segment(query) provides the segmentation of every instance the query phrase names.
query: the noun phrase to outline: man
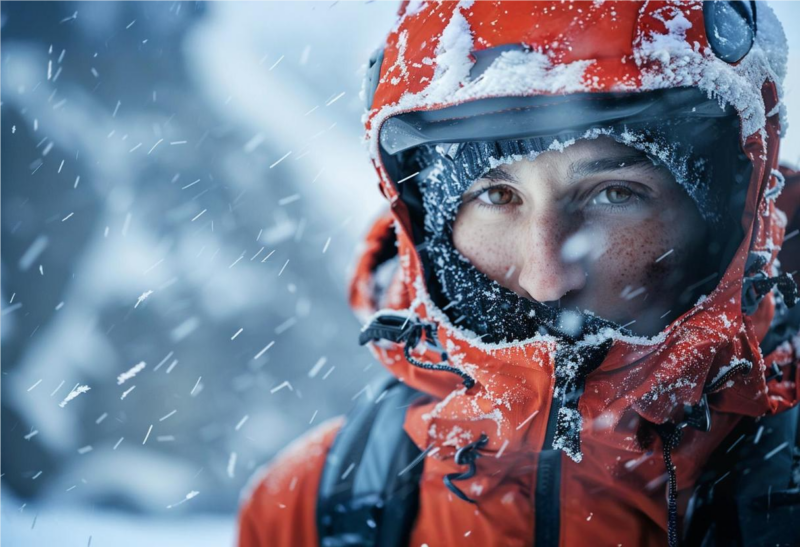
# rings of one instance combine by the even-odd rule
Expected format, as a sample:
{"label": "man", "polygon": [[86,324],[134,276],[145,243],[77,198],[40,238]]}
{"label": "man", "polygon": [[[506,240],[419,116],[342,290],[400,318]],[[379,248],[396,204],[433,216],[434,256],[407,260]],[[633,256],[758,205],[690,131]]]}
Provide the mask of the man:
{"label": "man", "polygon": [[[374,224],[351,287],[351,304],[366,322],[361,337],[396,380],[347,418],[329,422],[287,448],[248,490],[240,518],[240,545],[559,545],[798,544],[800,537],[789,519],[800,505],[796,469],[798,378],[796,284],[779,266],[787,219],[775,203],[782,190],[796,196],[797,174],[777,167],[782,112],[780,93],[787,48],[780,25],[766,5],[744,2],[465,2],[403,2],[398,23],[371,62],[365,83],[367,143],[391,211]],[[797,202],[780,202],[793,215]]]}

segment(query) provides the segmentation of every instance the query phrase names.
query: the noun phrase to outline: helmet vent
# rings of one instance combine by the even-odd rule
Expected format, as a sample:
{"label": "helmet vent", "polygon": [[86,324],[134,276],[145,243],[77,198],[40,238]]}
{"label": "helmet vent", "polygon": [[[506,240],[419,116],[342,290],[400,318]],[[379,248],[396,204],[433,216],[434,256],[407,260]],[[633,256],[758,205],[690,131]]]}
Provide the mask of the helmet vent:
{"label": "helmet vent", "polygon": [[735,63],[741,60],[750,50],[754,43],[756,31],[756,23],[755,2],[737,1],[722,1],[717,0],[703,3],[703,9],[706,35],[710,46],[715,55],[722,60],[729,63]]}

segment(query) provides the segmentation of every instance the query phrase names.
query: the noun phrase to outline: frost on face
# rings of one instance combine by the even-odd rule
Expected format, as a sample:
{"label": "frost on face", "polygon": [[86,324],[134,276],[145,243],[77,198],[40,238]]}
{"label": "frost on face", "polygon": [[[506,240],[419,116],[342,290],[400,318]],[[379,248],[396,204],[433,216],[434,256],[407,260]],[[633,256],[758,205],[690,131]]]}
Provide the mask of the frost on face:
{"label": "frost on face", "polygon": [[[728,233],[720,227],[727,210],[730,167],[724,162],[706,161],[703,155],[712,144],[703,141],[696,147],[683,132],[693,130],[689,120],[668,124],[646,123],[591,128],[587,130],[565,131],[556,136],[533,137],[506,141],[476,141],[422,145],[411,151],[403,160],[403,172],[418,174],[404,184],[418,184],[423,204],[425,241],[418,247],[424,268],[436,285],[431,291],[437,303],[455,326],[475,333],[487,342],[508,342],[528,339],[541,332],[558,331],[578,338],[580,330],[602,319],[582,312],[560,319],[559,311],[519,296],[479,271],[455,248],[452,238],[453,227],[464,193],[489,169],[524,159],[532,161],[545,152],[562,152],[577,141],[607,136],[648,156],[653,163],[665,166],[694,202],[705,221],[719,233]],[[587,252],[585,243],[575,239],[564,251],[569,254]],[[728,144],[736,145],[736,134],[730,131]]]}
{"label": "frost on face", "polygon": [[[477,178],[493,167],[525,159],[534,160],[543,152],[561,152],[580,140],[608,136],[620,143],[645,153],[654,163],[665,165],[712,224],[721,207],[712,205],[717,197],[709,174],[713,166],[706,162],[696,162],[692,145],[671,137],[667,130],[659,126],[623,125],[600,127],[552,136],[510,141],[479,141],[421,146],[408,157],[407,171],[419,173],[410,183],[419,185],[425,212],[424,220],[425,242],[418,247],[423,265],[438,283],[434,288],[438,308],[447,316],[452,329],[473,333],[484,343],[521,343],[542,334],[554,335],[558,340],[554,402],[557,406],[554,448],[562,450],[577,462],[581,460],[580,437],[582,422],[577,404],[586,374],[599,364],[613,337],[628,336],[626,329],[588,312],[572,312],[568,314],[520,296],[479,271],[455,247],[452,240],[452,228],[461,204],[461,196]],[[665,391],[682,387],[665,385]],[[479,418],[491,417],[475,412]]]}

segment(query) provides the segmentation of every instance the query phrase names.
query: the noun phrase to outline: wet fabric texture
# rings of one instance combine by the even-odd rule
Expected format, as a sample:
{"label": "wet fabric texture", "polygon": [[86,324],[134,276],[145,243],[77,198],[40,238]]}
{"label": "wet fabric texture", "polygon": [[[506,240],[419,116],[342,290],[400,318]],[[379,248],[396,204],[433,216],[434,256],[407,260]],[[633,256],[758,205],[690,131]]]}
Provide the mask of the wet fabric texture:
{"label": "wet fabric texture", "polygon": [[[508,342],[530,338],[540,332],[579,339],[582,333],[595,333],[600,326],[620,327],[583,310],[563,310],[519,296],[479,271],[455,248],[452,238],[452,228],[460,206],[462,194],[487,171],[499,165],[525,159],[532,160],[547,150],[562,150],[580,139],[593,139],[604,135],[644,153],[656,164],[665,166],[691,198],[711,230],[707,256],[710,261],[721,261],[731,237],[743,198],[730,183],[745,188],[745,159],[738,153],[738,127],[734,118],[704,120],[680,119],[663,123],[631,124],[560,133],[556,135],[501,141],[476,141],[422,145],[411,151],[404,161],[404,172],[418,173],[411,182],[418,185],[422,195],[425,239],[420,249],[424,266],[438,285],[439,304],[455,325],[473,332],[487,342]],[[685,297],[685,304],[691,304],[699,294]]]}

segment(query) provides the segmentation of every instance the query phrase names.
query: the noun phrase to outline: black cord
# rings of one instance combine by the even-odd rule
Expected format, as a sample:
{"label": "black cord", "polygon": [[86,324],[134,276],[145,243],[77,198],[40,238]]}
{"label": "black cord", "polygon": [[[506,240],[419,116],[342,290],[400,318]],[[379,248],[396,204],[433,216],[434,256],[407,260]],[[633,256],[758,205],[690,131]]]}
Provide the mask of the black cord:
{"label": "black cord", "polygon": [[658,430],[662,438],[663,450],[663,456],[668,475],[668,543],[669,547],[679,547],[678,522],[677,491],[677,480],[675,467],[672,461],[671,452],[679,444],[682,434],[682,429],[671,424],[664,424],[664,428]]}
{"label": "black cord", "polygon": [[411,345],[407,342],[404,347],[404,354],[409,363],[419,368],[430,370],[438,370],[450,372],[458,375],[462,378],[464,386],[468,389],[474,386],[475,380],[465,372],[457,368],[445,364],[447,361],[447,357],[446,353],[442,353],[443,359],[440,363],[429,363],[423,362],[410,355]]}
{"label": "black cord", "polygon": [[752,368],[752,364],[748,361],[740,361],[733,365],[720,377],[717,380],[710,383],[704,387],[703,392],[707,394],[716,391],[727,383],[732,376],[742,371],[745,374],[749,373]]}
{"label": "black cord", "polygon": [[465,472],[447,474],[443,479],[445,486],[458,497],[463,500],[470,503],[475,504],[475,500],[470,498],[452,482],[472,478],[476,472],[476,461],[481,455],[477,450],[483,447],[488,441],[488,437],[482,433],[479,439],[459,449],[455,455],[455,463],[459,465],[468,465],[469,467]]}

